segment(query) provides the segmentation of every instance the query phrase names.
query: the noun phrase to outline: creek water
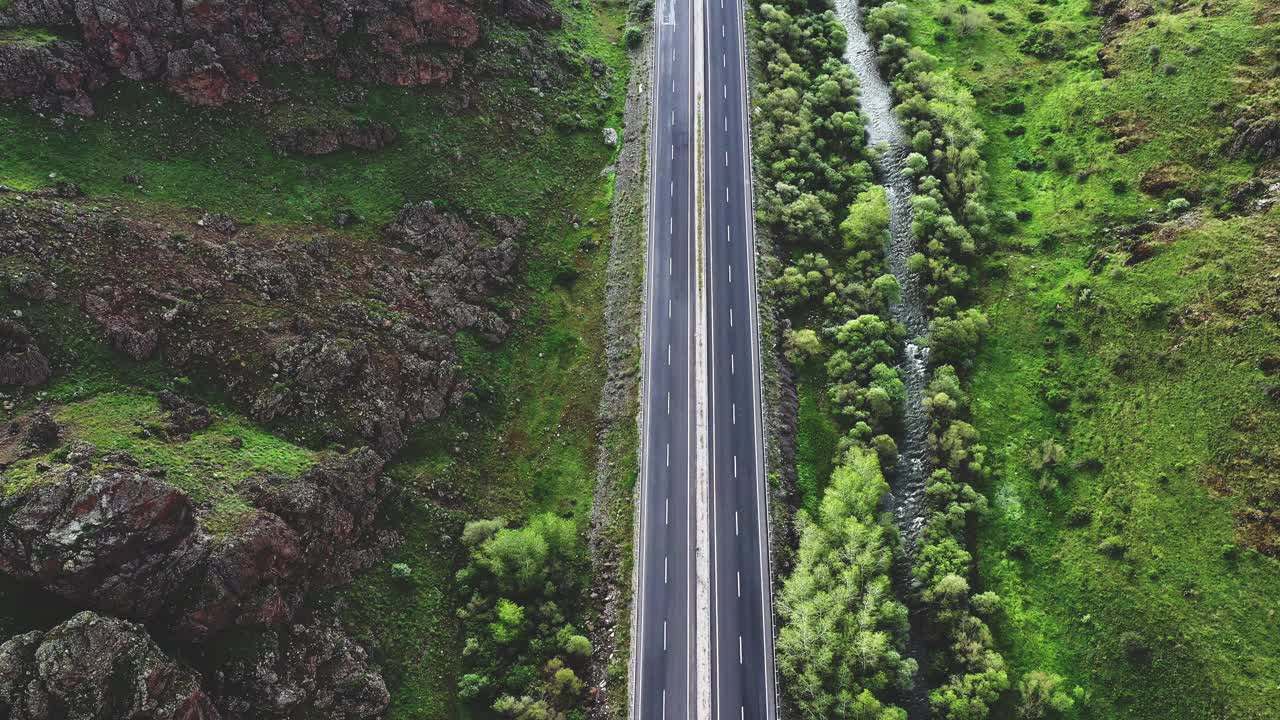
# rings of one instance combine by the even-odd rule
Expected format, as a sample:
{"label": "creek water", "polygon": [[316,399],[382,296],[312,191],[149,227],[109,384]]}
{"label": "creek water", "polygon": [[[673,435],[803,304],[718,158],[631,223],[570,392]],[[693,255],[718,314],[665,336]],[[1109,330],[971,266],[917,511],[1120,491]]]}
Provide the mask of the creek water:
{"label": "creek water", "polygon": [[836,12],[848,34],[845,59],[858,78],[860,89],[860,108],[865,118],[869,145],[880,150],[876,168],[888,200],[890,216],[887,258],[891,271],[901,287],[900,300],[890,308],[895,318],[907,329],[907,339],[900,354],[899,369],[906,391],[902,433],[898,439],[900,456],[892,477],[888,505],[895,517],[905,550],[895,567],[894,580],[896,592],[911,611],[911,634],[906,653],[920,664],[914,690],[901,700],[911,718],[928,718],[927,690],[923,681],[926,676],[927,644],[924,637],[925,624],[915,596],[911,567],[924,521],[926,476],[929,472],[926,443],[928,420],[923,407],[923,397],[929,379],[928,348],[918,346],[917,339],[926,333],[925,301],[921,280],[908,267],[908,258],[917,251],[912,228],[912,182],[904,171],[910,146],[894,112],[890,86],[881,75],[874,46],[864,29],[858,0],[835,0]]}

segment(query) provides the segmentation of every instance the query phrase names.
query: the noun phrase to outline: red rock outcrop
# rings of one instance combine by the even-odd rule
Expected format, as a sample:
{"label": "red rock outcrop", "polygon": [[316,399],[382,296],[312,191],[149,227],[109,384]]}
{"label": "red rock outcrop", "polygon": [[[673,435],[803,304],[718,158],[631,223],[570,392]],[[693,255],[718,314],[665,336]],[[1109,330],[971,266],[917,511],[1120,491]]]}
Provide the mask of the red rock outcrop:
{"label": "red rock outcrop", "polygon": [[226,720],[286,720],[303,717],[364,719],[380,717],[390,701],[385,682],[371,666],[364,650],[334,625],[315,621],[257,633],[243,639],[248,647],[233,653],[219,653],[220,648],[212,648],[215,685],[211,687]]}
{"label": "red rock outcrop", "polygon": [[117,469],[95,474],[82,467],[63,467],[24,490],[0,497],[0,573],[39,587],[78,605],[163,626],[179,641],[200,643],[231,627],[277,627],[290,621],[308,591],[345,581],[377,559],[382,540],[370,534],[370,526],[382,495],[382,460],[373,451],[363,450],[330,460],[295,479],[264,480],[253,493],[261,507],[237,529],[216,537],[200,529],[195,508],[186,493],[134,469]]}
{"label": "red rock outcrop", "polygon": [[108,84],[108,75],[79,43],[62,41],[45,44],[28,41],[0,42],[0,100],[28,100],[35,108],[84,116],[93,116],[94,108],[89,93]]}
{"label": "red rock outcrop", "polygon": [[143,619],[156,615],[171,601],[202,554],[197,535],[194,509],[186,494],[162,482],[131,471],[119,471],[88,477],[73,467],[25,492],[6,494],[0,501],[0,572],[41,587],[66,599],[91,605],[98,610]]}
{"label": "red rock outcrop", "polygon": [[400,86],[448,84],[463,63],[462,53],[480,42],[482,11],[504,14],[514,23],[550,29],[560,27],[561,17],[546,0],[513,0],[487,5],[478,0],[183,0],[180,4],[168,0],[16,0],[0,13],[0,29],[27,26],[78,27],[80,39],[43,44],[36,42],[0,43],[0,99],[28,98],[41,105],[83,115],[94,113],[89,93],[117,75],[132,80],[163,80],[168,89],[187,103],[204,106],[220,106],[241,97],[264,65],[287,63],[349,79]]}
{"label": "red rock outcrop", "polygon": [[21,635],[0,646],[0,717],[28,720],[203,719],[240,718],[319,717],[354,720],[381,716],[389,701],[386,685],[363,651],[335,625],[295,619],[308,592],[345,581],[377,560],[387,540],[370,530],[384,493],[381,456],[366,449],[331,458],[295,479],[265,478],[251,487],[248,499],[259,508],[238,528],[213,537],[200,526],[198,511],[185,493],[132,467],[91,473],[92,448],[29,487],[0,497],[0,572],[84,607],[141,621],[196,661],[212,684],[180,668],[158,650],[141,625],[84,612],[50,632]]}

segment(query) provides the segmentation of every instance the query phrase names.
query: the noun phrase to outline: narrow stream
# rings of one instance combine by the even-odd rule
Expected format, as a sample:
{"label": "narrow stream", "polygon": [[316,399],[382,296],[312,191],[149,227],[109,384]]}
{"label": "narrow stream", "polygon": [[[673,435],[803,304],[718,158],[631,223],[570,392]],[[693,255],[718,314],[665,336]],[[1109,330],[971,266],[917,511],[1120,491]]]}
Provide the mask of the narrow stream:
{"label": "narrow stream", "polygon": [[900,457],[893,476],[888,503],[899,527],[905,553],[895,567],[894,579],[897,595],[911,609],[911,634],[907,651],[920,664],[915,689],[902,703],[912,719],[928,717],[927,689],[923,682],[926,675],[927,647],[921,613],[915,600],[911,567],[924,519],[925,482],[927,474],[926,440],[928,425],[922,402],[928,379],[927,350],[913,342],[927,331],[924,296],[918,277],[907,268],[908,258],[917,251],[911,227],[913,186],[904,171],[909,145],[894,113],[891,88],[881,75],[872,42],[863,28],[858,0],[835,0],[836,11],[848,34],[845,59],[859,79],[861,111],[866,118],[869,145],[882,151],[876,165],[889,202],[891,238],[887,252],[890,269],[902,288],[901,299],[891,309],[896,319],[906,327],[908,337],[898,365],[906,390],[902,436],[899,440]]}

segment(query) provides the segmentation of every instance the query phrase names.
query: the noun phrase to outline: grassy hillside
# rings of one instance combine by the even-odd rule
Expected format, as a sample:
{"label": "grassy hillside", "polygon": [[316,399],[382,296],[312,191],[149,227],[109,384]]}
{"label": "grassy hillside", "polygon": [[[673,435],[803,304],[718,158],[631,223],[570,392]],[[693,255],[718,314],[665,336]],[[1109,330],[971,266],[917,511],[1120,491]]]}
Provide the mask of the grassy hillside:
{"label": "grassy hillside", "polygon": [[[992,326],[972,375],[975,424],[997,458],[991,511],[980,530],[979,564],[987,586],[1004,598],[1004,611],[993,627],[1016,682],[1037,669],[1065,676],[1065,686],[1083,688],[1073,716],[1107,718],[1265,718],[1280,714],[1280,639],[1274,631],[1280,586],[1276,560],[1276,460],[1280,453],[1274,371],[1280,345],[1274,289],[1280,216],[1263,201],[1276,170],[1251,153],[1231,153],[1232,124],[1259,91],[1255,77],[1275,67],[1264,51],[1274,34],[1274,8],[1245,0],[1185,6],[1168,3],[1121,5],[1127,24],[1096,15],[1090,3],[1074,0],[1050,4],[1001,0],[980,5],[910,0],[911,39],[931,52],[974,93],[985,131],[999,247],[988,259],[981,299]],[[1012,717],[1023,702],[1015,692],[1001,710]]]}

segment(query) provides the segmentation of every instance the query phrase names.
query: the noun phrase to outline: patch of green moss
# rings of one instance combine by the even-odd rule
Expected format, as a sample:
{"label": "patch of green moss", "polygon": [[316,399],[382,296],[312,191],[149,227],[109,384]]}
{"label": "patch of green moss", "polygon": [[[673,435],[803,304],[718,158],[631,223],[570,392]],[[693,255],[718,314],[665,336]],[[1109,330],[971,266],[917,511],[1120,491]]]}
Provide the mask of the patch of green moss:
{"label": "patch of green moss", "polygon": [[[50,28],[34,27],[16,27],[0,29],[0,44],[8,43],[40,45],[51,43],[59,39],[57,32]],[[0,10],[2,10],[9,4],[10,0],[0,0]]]}
{"label": "patch of green moss", "polygon": [[96,449],[97,463],[107,454],[124,452],[133,456],[145,471],[163,471],[165,481],[187,492],[196,503],[208,505],[209,512],[204,521],[206,528],[216,533],[231,529],[253,511],[237,493],[238,486],[249,478],[267,475],[297,476],[315,462],[315,453],[270,435],[244,419],[234,415],[220,413],[210,426],[187,437],[168,437],[162,430],[167,417],[153,395],[123,390],[103,393],[58,407],[51,413],[62,428],[62,445],[49,452],[19,460],[5,470],[6,488],[12,492],[38,479],[37,464],[56,465],[65,460],[67,449],[76,442],[91,443]]}
{"label": "patch of green moss", "polygon": [[820,366],[811,367],[805,366],[799,373],[797,380],[798,408],[795,443],[797,483],[801,506],[812,515],[816,514],[824,491],[830,478],[840,434],[824,391],[824,375]]}

